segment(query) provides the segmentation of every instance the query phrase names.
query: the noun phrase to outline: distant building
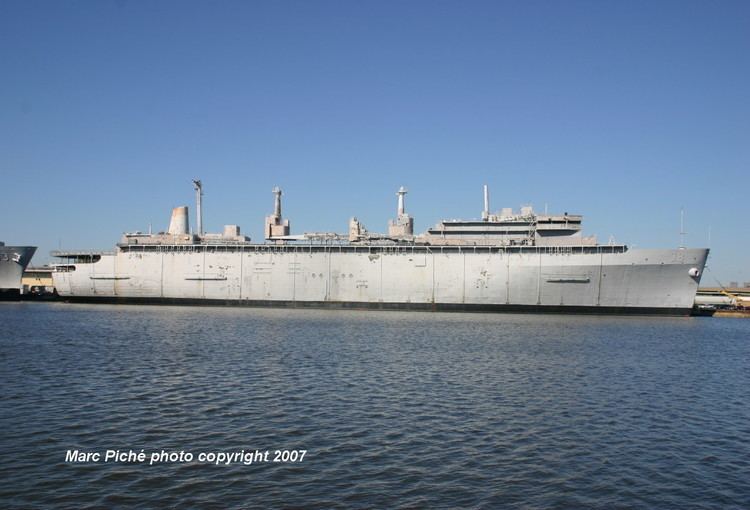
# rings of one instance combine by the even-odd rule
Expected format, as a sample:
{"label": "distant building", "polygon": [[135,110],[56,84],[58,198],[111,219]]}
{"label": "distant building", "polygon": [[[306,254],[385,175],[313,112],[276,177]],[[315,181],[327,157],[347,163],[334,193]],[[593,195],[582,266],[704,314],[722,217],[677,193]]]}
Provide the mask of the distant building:
{"label": "distant building", "polygon": [[21,282],[22,288],[22,294],[37,294],[41,295],[46,294],[54,294],[54,285],[52,277],[52,268],[45,266],[43,267],[28,267],[23,273]]}

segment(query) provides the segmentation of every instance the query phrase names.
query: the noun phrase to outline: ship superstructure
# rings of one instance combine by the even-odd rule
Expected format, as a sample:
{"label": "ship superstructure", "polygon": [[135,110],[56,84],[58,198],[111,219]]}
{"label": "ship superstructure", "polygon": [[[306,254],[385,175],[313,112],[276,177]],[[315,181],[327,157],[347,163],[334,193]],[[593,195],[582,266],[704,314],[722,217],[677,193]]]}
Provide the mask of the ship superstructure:
{"label": "ship superstructure", "polygon": [[489,204],[489,189],[484,185],[484,206],[481,219],[467,220],[442,220],[423,234],[415,236],[413,232],[413,218],[405,212],[404,196],[407,192],[402,186],[397,193],[398,197],[397,217],[388,223],[388,236],[381,234],[369,234],[364,226],[354,218],[351,220],[349,242],[378,242],[389,241],[402,243],[406,242],[420,245],[443,246],[447,245],[472,246],[596,246],[596,238],[592,236],[584,237],[581,233],[582,216],[565,213],[560,215],[536,214],[531,206],[522,206],[518,212],[510,208],[504,208],[496,213],[490,213]]}
{"label": "ship superstructure", "polygon": [[406,188],[398,189],[396,217],[387,225],[387,233],[370,232],[355,218],[350,219],[348,233],[317,232],[292,235],[289,221],[282,216],[280,188],[274,188],[274,212],[264,219],[264,243],[255,243],[241,233],[238,225],[227,225],[220,234],[202,233],[202,183],[195,180],[198,231],[190,231],[187,206],[175,208],[166,233],[125,233],[113,252],[68,251],[52,253],[63,260],[53,275],[58,293],[69,300],[95,300],[111,302],[217,304],[258,306],[335,307],[395,309],[689,314],[707,256],[708,249],[633,249],[621,244],[598,245],[595,238],[581,235],[582,216],[565,213],[561,215],[536,214],[531,207],[490,213],[488,188],[484,188],[484,207],[480,220],[444,220],[422,234],[414,235],[413,218],[405,210]]}

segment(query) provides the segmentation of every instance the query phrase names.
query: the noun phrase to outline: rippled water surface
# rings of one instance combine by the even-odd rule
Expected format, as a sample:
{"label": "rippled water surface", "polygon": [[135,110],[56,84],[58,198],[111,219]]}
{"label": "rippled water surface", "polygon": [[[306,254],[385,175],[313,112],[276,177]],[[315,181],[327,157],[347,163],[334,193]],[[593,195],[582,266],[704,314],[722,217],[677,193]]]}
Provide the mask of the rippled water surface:
{"label": "rippled water surface", "polygon": [[[205,508],[301,507],[310,508],[750,508],[750,321],[739,319],[692,319],[243,309],[6,303],[0,304],[0,508],[162,507]],[[270,451],[269,463],[218,465],[194,462],[157,463],[66,462],[67,450],[104,453],[107,449],[200,452]],[[273,463],[273,450],[308,450],[302,462]]]}

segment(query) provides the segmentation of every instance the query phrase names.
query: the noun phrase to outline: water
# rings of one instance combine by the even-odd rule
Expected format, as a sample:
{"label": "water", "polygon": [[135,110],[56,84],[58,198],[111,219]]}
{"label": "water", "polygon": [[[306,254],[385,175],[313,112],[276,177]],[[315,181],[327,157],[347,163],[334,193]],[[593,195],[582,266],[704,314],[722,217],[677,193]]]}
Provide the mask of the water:
{"label": "water", "polygon": [[[750,508],[750,321],[739,319],[692,319],[243,309],[4,303],[0,308],[0,508],[170,507],[441,508]],[[112,450],[210,452],[308,450],[301,462],[217,465],[196,462],[157,463],[65,462],[68,449],[88,452]]]}

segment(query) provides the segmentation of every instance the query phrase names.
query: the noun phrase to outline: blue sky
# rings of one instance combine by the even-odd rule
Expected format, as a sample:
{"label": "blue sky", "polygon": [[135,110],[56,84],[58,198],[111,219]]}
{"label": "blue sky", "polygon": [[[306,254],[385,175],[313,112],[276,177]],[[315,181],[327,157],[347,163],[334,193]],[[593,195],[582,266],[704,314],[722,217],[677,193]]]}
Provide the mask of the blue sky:
{"label": "blue sky", "polygon": [[51,248],[111,248],[123,231],[166,229],[172,206],[194,205],[190,178],[201,177],[205,185],[205,225],[213,232],[232,222],[260,241],[264,216],[272,210],[272,186],[284,188],[284,212],[295,231],[345,231],[349,217],[358,216],[370,230],[384,231],[396,208],[395,192],[402,184],[410,190],[406,203],[419,232],[443,218],[479,217],[482,206],[481,185],[489,183],[493,209],[531,204],[537,209],[584,214],[584,232],[642,247],[678,246],[680,210],[684,206],[688,246],[711,246],[711,279],[750,281],[748,211],[750,133],[750,2],[630,1],[609,2],[351,1],[250,2],[2,1],[0,11],[0,240],[39,245],[35,263],[46,262]]}

